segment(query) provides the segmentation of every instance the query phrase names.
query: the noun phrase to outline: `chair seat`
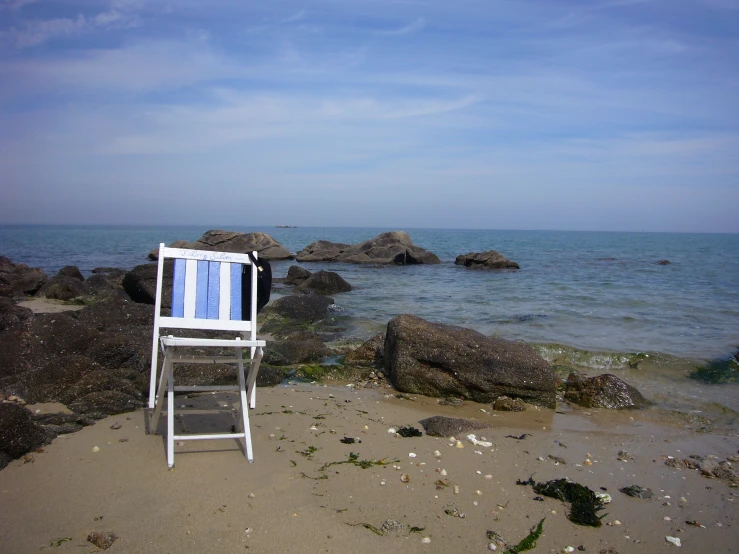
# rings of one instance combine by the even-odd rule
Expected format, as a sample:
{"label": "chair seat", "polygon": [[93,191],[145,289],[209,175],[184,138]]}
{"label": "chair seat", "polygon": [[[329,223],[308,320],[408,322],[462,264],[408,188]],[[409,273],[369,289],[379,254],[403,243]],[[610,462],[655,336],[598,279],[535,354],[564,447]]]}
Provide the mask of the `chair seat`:
{"label": "chair seat", "polygon": [[262,340],[246,340],[238,338],[232,339],[209,339],[167,336],[160,336],[161,343],[165,346],[173,346],[178,347],[182,346],[197,347],[220,347],[237,348],[266,347],[266,341]]}

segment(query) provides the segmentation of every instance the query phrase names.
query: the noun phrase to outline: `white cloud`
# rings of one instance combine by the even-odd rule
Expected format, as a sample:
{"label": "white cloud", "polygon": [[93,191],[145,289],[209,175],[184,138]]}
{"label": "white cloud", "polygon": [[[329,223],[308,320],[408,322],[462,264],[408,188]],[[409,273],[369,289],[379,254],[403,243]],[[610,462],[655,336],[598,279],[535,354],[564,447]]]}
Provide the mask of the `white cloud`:
{"label": "white cloud", "polygon": [[405,35],[413,33],[421,30],[425,28],[426,24],[425,18],[420,17],[407,25],[397,29],[387,30],[382,30],[378,31],[377,30],[378,34],[389,35]]}

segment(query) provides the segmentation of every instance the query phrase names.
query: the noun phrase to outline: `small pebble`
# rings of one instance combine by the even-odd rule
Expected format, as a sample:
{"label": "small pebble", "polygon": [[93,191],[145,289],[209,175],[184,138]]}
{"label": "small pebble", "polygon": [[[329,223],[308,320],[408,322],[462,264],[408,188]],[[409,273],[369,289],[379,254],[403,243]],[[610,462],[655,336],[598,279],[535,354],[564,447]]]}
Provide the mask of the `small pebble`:
{"label": "small pebble", "polygon": [[431,541],[430,537],[424,537],[421,542],[425,544],[427,544],[431,542]]}
{"label": "small pebble", "polygon": [[673,544],[678,547],[681,547],[681,541],[679,538],[670,536],[665,536],[665,540],[668,542]]}
{"label": "small pebble", "polygon": [[455,446],[457,448],[464,448],[464,444],[460,441],[456,441]]}
{"label": "small pebble", "polygon": [[382,486],[383,486],[387,483],[385,481],[381,481],[380,484]]}
{"label": "small pebble", "polygon": [[476,494],[479,496],[483,495],[482,494],[482,491],[478,490],[476,490]]}
{"label": "small pebble", "polygon": [[567,553],[574,552],[575,548],[571,546],[566,546],[562,551],[563,553]]}
{"label": "small pebble", "polygon": [[453,489],[454,493],[455,494],[459,494],[459,487],[458,485],[454,485]]}
{"label": "small pebble", "polygon": [[493,476],[491,474],[487,474],[483,477],[487,480],[492,480]]}
{"label": "small pebble", "polygon": [[101,449],[97,446],[95,446],[92,448],[92,452],[95,453],[99,452],[100,450]]}
{"label": "small pebble", "polygon": [[416,453],[414,453],[412,452],[407,455],[411,458],[415,458],[417,456]]}
{"label": "small pebble", "polygon": [[622,523],[618,520],[614,520],[613,523],[613,525],[620,526],[621,524]]}
{"label": "small pebble", "polygon": [[254,493],[250,493],[246,496],[248,496],[248,498],[255,498],[256,495]]}
{"label": "small pebble", "polygon": [[438,458],[439,457],[441,457],[441,452],[438,450],[437,450],[434,452],[434,456]]}
{"label": "small pebble", "polygon": [[395,428],[390,428],[386,431],[390,434],[396,434],[396,432],[397,432]]}
{"label": "small pebble", "polygon": [[448,470],[442,469],[440,473],[443,476],[447,476],[447,471]]}
{"label": "small pebble", "polygon": [[406,483],[410,482],[411,478],[409,474],[405,473],[401,475],[400,480],[405,483]]}
{"label": "small pebble", "polygon": [[489,543],[488,546],[488,550],[492,551],[496,551],[497,550],[497,546],[493,543]]}
{"label": "small pebble", "polygon": [[671,517],[667,516],[666,516],[662,519],[665,521],[671,521]]}
{"label": "small pebble", "polygon": [[365,432],[367,430],[369,430],[369,429],[368,425],[365,425],[364,428]]}

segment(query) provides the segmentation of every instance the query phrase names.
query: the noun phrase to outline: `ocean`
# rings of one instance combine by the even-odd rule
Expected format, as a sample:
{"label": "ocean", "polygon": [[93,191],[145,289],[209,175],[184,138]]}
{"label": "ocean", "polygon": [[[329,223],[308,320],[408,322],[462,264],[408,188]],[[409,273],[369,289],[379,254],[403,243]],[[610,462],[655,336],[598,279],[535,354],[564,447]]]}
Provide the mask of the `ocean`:
{"label": "ocean", "polygon": [[[349,293],[335,295],[336,316],[349,322],[349,333],[360,340],[383,330],[389,320],[397,314],[411,313],[431,321],[473,328],[483,333],[533,344],[552,364],[581,366],[594,372],[610,371],[632,380],[668,405],[679,397],[681,405],[717,403],[739,412],[739,382],[712,386],[687,377],[698,366],[714,359],[726,359],[739,349],[739,234],[650,233],[417,229],[404,229],[416,244],[438,255],[441,265],[382,267],[333,263],[301,263],[306,269],[336,271],[355,288]],[[17,263],[43,268],[50,276],[66,265],[77,265],[85,275],[100,265],[128,269],[147,261],[147,253],[161,242],[195,240],[211,227],[0,226],[0,253]],[[354,244],[392,229],[370,228],[329,228],[225,227],[230,231],[267,233],[293,253],[318,239]],[[457,255],[494,249],[521,266],[519,271],[473,271],[453,264]],[[273,276],[283,278],[294,261],[273,261]]]}

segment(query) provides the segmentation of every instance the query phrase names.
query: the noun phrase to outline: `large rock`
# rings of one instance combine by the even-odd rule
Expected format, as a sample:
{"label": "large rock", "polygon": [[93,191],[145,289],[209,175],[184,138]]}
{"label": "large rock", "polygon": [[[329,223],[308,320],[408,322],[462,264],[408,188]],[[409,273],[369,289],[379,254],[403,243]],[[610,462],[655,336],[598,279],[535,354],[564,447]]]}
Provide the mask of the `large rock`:
{"label": "large rock", "polygon": [[529,403],[547,407],[555,407],[556,377],[549,364],[529,346],[522,343],[489,338],[473,330],[454,326],[431,323],[412,315],[400,315],[389,321],[384,349],[385,371],[398,391],[433,396],[455,396],[480,402],[491,402],[503,395],[524,400]]}
{"label": "large rock", "polygon": [[[149,304],[155,305],[158,264],[149,263],[136,266],[123,277],[122,284],[123,289],[134,302]],[[172,285],[174,262],[166,259],[164,264],[163,283],[162,307],[167,309],[171,308]]]}
{"label": "large rock", "polygon": [[65,301],[84,296],[89,292],[84,282],[74,277],[59,274],[46,281],[36,294],[36,296]]}
{"label": "large rock", "polygon": [[319,271],[310,275],[299,287],[299,290],[314,291],[320,294],[333,294],[343,292],[347,292],[352,290],[352,286],[337,273],[328,271]]}
{"label": "large rock", "polygon": [[463,265],[468,268],[473,269],[519,269],[520,267],[518,263],[510,261],[497,251],[491,250],[483,252],[472,252],[456,256],[455,265]]}
{"label": "large rock", "polygon": [[0,297],[0,332],[15,326],[22,322],[27,320],[33,316],[33,312],[29,309],[18,305],[10,299],[2,297]]}
{"label": "large rock", "polygon": [[314,295],[292,295],[277,299],[269,306],[269,313],[275,313],[283,317],[300,322],[313,323],[322,320],[327,316],[329,306],[334,303],[334,299],[328,296]]}
{"label": "large rock", "polygon": [[107,415],[113,415],[133,411],[144,405],[144,402],[135,396],[119,391],[108,391],[93,392],[88,394],[69,404],[70,409],[79,414],[88,415],[95,418],[101,418]]}
{"label": "large rock", "polygon": [[636,409],[648,407],[651,403],[635,388],[614,375],[610,374],[605,374],[589,378],[585,375],[573,372],[568,376],[565,396],[566,400],[584,407],[595,408],[622,409]]}
{"label": "large rock", "polygon": [[296,259],[301,262],[327,261],[357,263],[390,264],[408,265],[413,264],[436,264],[441,263],[437,256],[413,244],[409,235],[401,231],[394,231],[381,234],[374,238],[355,245],[344,244],[327,241],[317,241],[307,246],[297,254]]}
{"label": "large rock", "polygon": [[45,282],[47,278],[46,274],[40,268],[32,268],[24,264],[14,264],[11,260],[4,256],[0,256],[0,296],[9,297],[31,295],[37,292]]}
{"label": "large rock", "polygon": [[300,285],[308,279],[312,275],[311,272],[297,265],[294,265],[289,268],[284,283],[290,285]]}
{"label": "large rock", "polygon": [[69,266],[65,266],[58,272],[57,276],[62,276],[71,277],[81,282],[84,281],[84,277],[78,267],[73,265]]}
{"label": "large rock", "polygon": [[[293,259],[294,257],[287,249],[269,235],[261,232],[243,233],[219,230],[209,230],[201,238],[194,242],[176,241],[170,247],[223,252],[245,253],[257,251],[259,257],[268,260],[276,260]],[[158,247],[149,253],[149,259],[158,260]]]}
{"label": "large rock", "polygon": [[28,409],[13,403],[0,403],[0,469],[4,468],[9,460],[18,458],[30,451],[40,447],[47,443],[53,436],[45,431],[32,421],[32,414]]}
{"label": "large rock", "polygon": [[330,354],[328,347],[322,342],[313,337],[301,337],[293,335],[287,340],[276,340],[268,342],[265,351],[264,361],[268,364],[279,366],[292,365],[302,363],[318,362]]}

